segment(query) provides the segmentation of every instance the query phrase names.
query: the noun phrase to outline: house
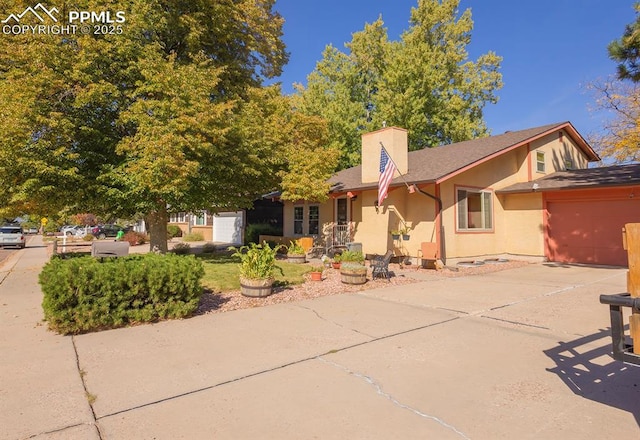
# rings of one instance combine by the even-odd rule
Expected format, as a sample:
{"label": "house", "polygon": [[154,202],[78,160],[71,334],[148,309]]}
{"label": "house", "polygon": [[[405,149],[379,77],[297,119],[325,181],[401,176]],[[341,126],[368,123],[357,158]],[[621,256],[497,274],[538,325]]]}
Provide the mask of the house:
{"label": "house", "polygon": [[169,224],[177,225],[182,230],[183,234],[192,233],[201,233],[205,241],[236,245],[241,245],[243,242],[244,222],[244,211],[239,211],[221,212],[214,214],[205,211],[201,211],[196,213],[189,213],[183,212],[171,213],[169,219]]}
{"label": "house", "polygon": [[[625,223],[640,222],[640,205],[636,193],[640,196],[640,165],[588,168],[589,163],[601,160],[569,121],[416,151],[408,152],[406,129],[390,127],[362,135],[362,164],[336,173],[330,180],[332,187],[329,200],[323,203],[286,202],[284,206],[284,236],[297,237],[320,234],[324,225],[333,223],[338,231],[333,238],[347,234],[346,240],[362,244],[363,252],[382,254],[391,249],[399,256],[420,257],[425,242],[432,245],[441,260],[473,259],[491,256],[525,256],[564,262],[621,265],[627,265],[626,252],[622,249],[621,228]],[[383,145],[398,169],[390,186],[388,197],[377,207],[380,154]],[[396,239],[389,231],[405,229],[409,237]]]}

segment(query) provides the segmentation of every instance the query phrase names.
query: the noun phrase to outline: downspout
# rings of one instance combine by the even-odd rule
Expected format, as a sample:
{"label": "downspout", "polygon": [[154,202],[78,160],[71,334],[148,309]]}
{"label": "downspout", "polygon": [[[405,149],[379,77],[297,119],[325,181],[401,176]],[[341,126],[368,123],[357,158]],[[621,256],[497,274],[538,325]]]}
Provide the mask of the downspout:
{"label": "downspout", "polygon": [[413,186],[422,194],[432,199],[437,202],[436,222],[437,234],[436,238],[439,244],[440,250],[440,257],[442,261],[446,264],[446,260],[445,247],[443,239],[442,222],[441,215],[443,208],[443,204],[440,198],[426,192],[416,185]]}

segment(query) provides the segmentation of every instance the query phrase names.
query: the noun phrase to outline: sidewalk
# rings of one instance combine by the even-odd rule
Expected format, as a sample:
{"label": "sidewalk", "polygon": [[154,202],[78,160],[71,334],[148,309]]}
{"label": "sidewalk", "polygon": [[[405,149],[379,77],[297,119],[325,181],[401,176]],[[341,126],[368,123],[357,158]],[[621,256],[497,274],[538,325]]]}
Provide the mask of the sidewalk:
{"label": "sidewalk", "polygon": [[303,301],[70,337],[55,336],[41,323],[40,294],[36,277],[45,258],[43,248],[26,248],[0,286],[0,350],[2,354],[0,382],[0,439],[309,439],[390,439],[533,439],[636,438],[640,432],[640,369],[611,360],[608,308],[597,301],[600,294],[623,292],[626,285],[626,270],[537,264],[487,275],[438,280]]}

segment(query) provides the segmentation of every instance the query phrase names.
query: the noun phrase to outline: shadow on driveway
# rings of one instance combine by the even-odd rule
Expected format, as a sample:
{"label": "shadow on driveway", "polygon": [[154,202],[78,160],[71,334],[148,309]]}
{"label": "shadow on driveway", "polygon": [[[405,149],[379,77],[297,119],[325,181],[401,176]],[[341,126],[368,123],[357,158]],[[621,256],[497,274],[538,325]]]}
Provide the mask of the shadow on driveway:
{"label": "shadow on driveway", "polygon": [[557,366],[547,370],[556,374],[575,394],[587,399],[629,412],[635,417],[637,423],[640,427],[640,367],[616,361],[612,358],[611,337],[611,330],[608,328],[587,336],[568,342],[560,342],[557,347],[543,352],[554,361]]}

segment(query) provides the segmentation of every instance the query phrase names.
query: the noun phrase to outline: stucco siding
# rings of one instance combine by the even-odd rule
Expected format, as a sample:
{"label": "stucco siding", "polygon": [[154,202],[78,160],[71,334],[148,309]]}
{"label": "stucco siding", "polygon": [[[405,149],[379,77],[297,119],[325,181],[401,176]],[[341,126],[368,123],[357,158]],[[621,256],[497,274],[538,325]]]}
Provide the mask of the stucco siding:
{"label": "stucco siding", "polygon": [[457,219],[456,190],[466,188],[493,191],[522,180],[527,172],[523,165],[527,156],[527,146],[521,147],[455,176],[441,184],[441,193],[444,211],[443,216],[443,225],[447,258],[460,258],[508,253],[508,231],[507,224],[509,220],[505,213],[505,208],[494,192],[491,205],[492,213],[492,229],[475,231],[467,230],[458,230]]}
{"label": "stucco siding", "polygon": [[[584,153],[567,134],[562,132],[554,133],[533,141],[530,145],[531,155],[530,159],[531,175],[533,180],[539,178],[557,171],[562,171],[567,169],[567,160],[571,164],[570,168],[575,169],[582,169],[588,167],[588,159]],[[544,152],[545,171],[540,173],[537,169],[536,152]]]}
{"label": "stucco siding", "polygon": [[543,208],[542,195],[539,193],[531,193],[529,194],[512,194],[505,196],[498,197],[503,206],[504,214],[504,235],[505,252],[510,254],[544,257],[544,233]]}

